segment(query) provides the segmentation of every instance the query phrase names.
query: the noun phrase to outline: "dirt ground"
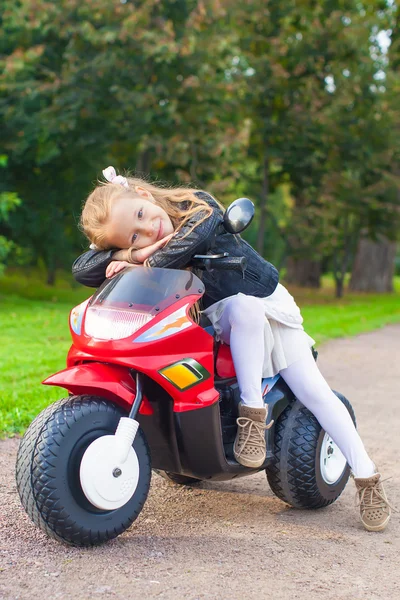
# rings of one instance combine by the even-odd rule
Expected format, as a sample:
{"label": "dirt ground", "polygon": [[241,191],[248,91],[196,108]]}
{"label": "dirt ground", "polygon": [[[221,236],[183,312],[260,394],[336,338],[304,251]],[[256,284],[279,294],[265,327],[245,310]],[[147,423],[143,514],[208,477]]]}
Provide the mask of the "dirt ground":
{"label": "dirt ground", "polygon": [[[154,474],[149,498],[141,514],[130,530],[105,546],[82,550],[63,546],[49,539],[32,524],[21,507],[15,487],[14,470],[18,439],[0,441],[0,599],[68,598],[81,600],[102,598],[212,599],[224,600],[267,598],[279,599],[391,600],[400,599],[400,538],[399,515],[395,514],[387,530],[382,533],[368,533],[361,528],[354,502],[354,484],[350,482],[340,499],[333,506],[317,511],[299,511],[289,507],[272,495],[263,473],[228,483],[204,483],[198,488],[176,487]],[[388,494],[393,504],[399,504],[400,474],[395,443],[400,431],[400,416],[397,404],[399,379],[397,360],[400,356],[400,326],[390,326],[376,332],[330,342],[320,348],[319,365],[332,388],[342,391],[352,402],[358,419],[359,430],[371,455],[385,477],[393,477],[387,483]]]}

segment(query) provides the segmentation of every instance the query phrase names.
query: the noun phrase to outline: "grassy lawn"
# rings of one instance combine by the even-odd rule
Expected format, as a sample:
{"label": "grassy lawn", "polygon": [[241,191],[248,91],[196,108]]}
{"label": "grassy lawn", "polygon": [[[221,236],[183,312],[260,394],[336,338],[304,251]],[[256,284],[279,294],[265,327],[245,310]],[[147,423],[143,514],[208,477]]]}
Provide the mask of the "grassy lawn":
{"label": "grassy lawn", "polygon": [[322,279],[322,289],[316,290],[288,287],[301,309],[304,320],[304,326],[307,332],[316,340],[317,344],[334,338],[350,336],[377,329],[391,323],[400,322],[400,277],[396,277],[394,282],[395,292],[390,294],[345,293],[342,299],[334,298],[334,284],[332,278],[328,276]]}
{"label": "grassy lawn", "polygon": [[[3,277],[0,282],[0,437],[22,432],[36,415],[48,404],[66,395],[66,390],[41,385],[41,381],[49,375],[64,368],[66,355],[70,344],[68,315],[71,308],[91,295],[91,289],[79,287],[72,288],[69,278],[60,278],[55,289],[38,283],[35,274],[22,277],[20,272]],[[332,338],[353,335],[378,328],[389,323],[400,322],[400,277],[396,281],[396,293],[383,295],[349,294],[339,301],[333,297],[333,282],[325,277],[322,290],[289,289],[302,309],[306,331],[319,343]]]}

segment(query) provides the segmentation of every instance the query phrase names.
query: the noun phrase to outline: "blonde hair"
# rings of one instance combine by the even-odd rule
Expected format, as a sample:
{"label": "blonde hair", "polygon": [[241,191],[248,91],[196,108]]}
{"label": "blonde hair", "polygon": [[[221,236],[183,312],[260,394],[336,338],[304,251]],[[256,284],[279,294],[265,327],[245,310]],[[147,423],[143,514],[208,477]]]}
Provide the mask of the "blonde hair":
{"label": "blonde hair", "polygon": [[152,194],[156,204],[166,212],[171,220],[173,227],[177,231],[183,227],[194,214],[204,212],[204,217],[195,223],[195,228],[212,214],[213,208],[204,200],[198,198],[195,194],[198,190],[193,188],[169,187],[161,185],[156,185],[140,178],[127,176],[128,187],[116,183],[102,182],[91,192],[85,202],[80,219],[80,226],[87,238],[99,249],[109,249],[110,245],[107,241],[106,225],[108,221],[113,204],[126,195],[130,195],[134,198],[141,197],[136,191],[136,187],[140,186]]}

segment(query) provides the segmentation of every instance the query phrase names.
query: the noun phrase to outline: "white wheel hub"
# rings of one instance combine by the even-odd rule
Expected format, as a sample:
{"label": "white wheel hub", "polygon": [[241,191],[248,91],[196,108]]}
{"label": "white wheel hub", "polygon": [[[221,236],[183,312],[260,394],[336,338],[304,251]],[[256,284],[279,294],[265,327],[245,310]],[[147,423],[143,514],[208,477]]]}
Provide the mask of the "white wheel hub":
{"label": "white wheel hub", "polygon": [[83,456],[80,467],[80,480],[83,491],[88,500],[97,508],[105,510],[112,510],[120,508],[131,499],[136,489],[139,478],[139,462],[135,451],[129,442],[122,441],[125,446],[121,445],[121,438],[116,430],[116,435],[108,435],[100,437],[90,444]]}
{"label": "white wheel hub", "polygon": [[339,448],[328,434],[326,432],[321,445],[320,458],[320,468],[322,477],[325,482],[330,485],[336,482],[340,478],[346,467],[346,460]]}

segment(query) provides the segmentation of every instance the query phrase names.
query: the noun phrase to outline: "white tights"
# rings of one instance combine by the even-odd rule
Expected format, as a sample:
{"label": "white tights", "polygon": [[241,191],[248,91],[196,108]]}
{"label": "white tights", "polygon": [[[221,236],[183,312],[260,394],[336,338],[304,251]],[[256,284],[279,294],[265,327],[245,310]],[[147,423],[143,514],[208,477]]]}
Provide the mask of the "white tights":
{"label": "white tights", "polygon": [[[348,412],[342,403],[332,391],[318,368],[310,350],[306,355],[286,368],[281,370],[280,374],[295,395],[315,416],[324,430],[331,436],[342,452],[350,466],[355,477],[368,477],[376,472],[375,466],[368,454]],[[264,343],[265,312],[259,303],[252,302],[253,298],[249,295],[247,310],[243,310],[243,296],[233,298],[225,306],[224,311],[219,321],[222,330],[221,339],[230,346],[241,395],[241,400],[245,405],[253,407],[262,407],[261,381],[265,350]]]}

